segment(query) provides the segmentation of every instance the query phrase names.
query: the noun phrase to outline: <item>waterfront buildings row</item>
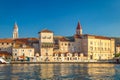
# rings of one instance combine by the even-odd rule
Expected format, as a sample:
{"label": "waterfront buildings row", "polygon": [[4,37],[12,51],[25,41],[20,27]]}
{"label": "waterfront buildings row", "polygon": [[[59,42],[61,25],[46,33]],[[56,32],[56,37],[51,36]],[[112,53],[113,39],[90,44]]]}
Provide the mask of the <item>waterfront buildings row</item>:
{"label": "waterfront buildings row", "polygon": [[[18,35],[18,27],[16,23],[15,22],[13,33],[13,38],[9,39],[0,39],[0,52],[7,52],[9,56],[10,55],[11,55],[13,60],[22,60],[20,59],[26,60],[26,58],[30,59],[32,61],[75,61],[92,60],[109,60],[114,58],[115,48],[115,40],[112,38],[101,36],[87,34],[83,34],[82,32],[82,28],[80,24],[80,22],[78,22],[76,29],[76,34],[75,32],[74,36],[69,37],[59,36],[55,36],[53,32],[49,30],[45,29],[39,32],[39,38],[19,38]],[[5,57],[7,55],[1,54],[1,56]]]}

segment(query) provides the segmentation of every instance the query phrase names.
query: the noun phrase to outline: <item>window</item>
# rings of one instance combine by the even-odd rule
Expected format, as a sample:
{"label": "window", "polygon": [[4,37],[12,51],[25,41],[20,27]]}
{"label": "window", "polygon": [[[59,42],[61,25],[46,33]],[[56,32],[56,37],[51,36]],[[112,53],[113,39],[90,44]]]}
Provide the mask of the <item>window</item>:
{"label": "window", "polygon": [[20,50],[23,52],[24,52],[24,50]]}
{"label": "window", "polygon": [[90,50],[93,50],[93,47],[90,47]]}
{"label": "window", "polygon": [[90,44],[92,45],[93,43],[91,40]]}
{"label": "window", "polygon": [[43,36],[45,37],[41,37],[44,39],[46,39],[46,36]]}
{"label": "window", "polygon": [[13,42],[12,45],[14,44]]}
{"label": "window", "polygon": [[106,47],[105,50],[106,52]]}
{"label": "window", "polygon": [[96,46],[95,49],[96,51]]}
{"label": "window", "polygon": [[98,49],[99,50],[100,50],[99,46]]}
{"label": "window", "polygon": [[100,49],[103,50],[103,48]]}
{"label": "window", "polygon": [[47,39],[51,39],[51,36],[50,36],[48,37],[47,38]]}
{"label": "window", "polygon": [[30,49],[29,51],[31,52],[33,50]]}
{"label": "window", "polygon": [[70,46],[70,43],[67,45]]}
{"label": "window", "polygon": [[67,46],[66,42],[65,45],[66,46]]}
{"label": "window", "polygon": [[17,56],[17,53],[15,53],[15,56]]}
{"label": "window", "polygon": [[68,55],[69,57],[69,54]]}

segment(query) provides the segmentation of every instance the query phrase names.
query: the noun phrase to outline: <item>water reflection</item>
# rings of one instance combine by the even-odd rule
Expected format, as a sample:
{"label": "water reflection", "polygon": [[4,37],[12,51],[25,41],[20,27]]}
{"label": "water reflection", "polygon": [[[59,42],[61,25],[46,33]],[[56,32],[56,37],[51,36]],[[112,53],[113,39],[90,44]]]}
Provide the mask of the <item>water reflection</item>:
{"label": "water reflection", "polygon": [[30,80],[28,79],[33,80],[118,80],[120,79],[119,74],[120,76],[120,65],[118,64],[7,64],[9,65],[4,64],[0,64],[0,79],[5,80]]}

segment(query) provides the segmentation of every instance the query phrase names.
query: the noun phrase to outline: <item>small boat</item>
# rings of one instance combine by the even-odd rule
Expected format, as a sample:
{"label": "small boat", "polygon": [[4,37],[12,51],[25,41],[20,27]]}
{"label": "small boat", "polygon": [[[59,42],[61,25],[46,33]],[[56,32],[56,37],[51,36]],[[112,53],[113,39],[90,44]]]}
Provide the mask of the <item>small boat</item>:
{"label": "small boat", "polygon": [[11,63],[4,60],[4,59],[0,57],[0,63],[5,64]]}

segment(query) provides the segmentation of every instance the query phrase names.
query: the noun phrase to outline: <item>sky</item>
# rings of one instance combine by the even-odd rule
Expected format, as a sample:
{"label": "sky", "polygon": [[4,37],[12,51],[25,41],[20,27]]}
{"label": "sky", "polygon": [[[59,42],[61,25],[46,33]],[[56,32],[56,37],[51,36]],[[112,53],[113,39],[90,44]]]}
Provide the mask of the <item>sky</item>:
{"label": "sky", "polygon": [[16,22],[18,26],[19,30],[19,36],[20,38],[27,37],[38,37],[38,32],[39,32],[44,29],[46,29],[50,30],[54,32],[54,35],[68,36],[72,36],[75,34],[77,25],[79,20],[83,30],[83,34],[89,34],[105,36],[116,37],[120,37],[120,0],[0,0],[0,38],[12,38],[12,34],[15,21]]}

